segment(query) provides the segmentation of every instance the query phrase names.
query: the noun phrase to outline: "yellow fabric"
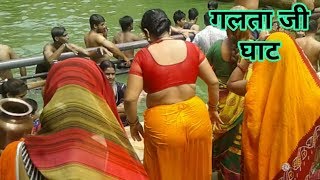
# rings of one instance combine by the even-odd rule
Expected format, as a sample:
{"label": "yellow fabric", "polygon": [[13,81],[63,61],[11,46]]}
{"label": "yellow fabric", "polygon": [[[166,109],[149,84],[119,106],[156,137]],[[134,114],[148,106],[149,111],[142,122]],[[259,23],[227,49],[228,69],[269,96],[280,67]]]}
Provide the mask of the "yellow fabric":
{"label": "yellow fabric", "polygon": [[292,154],[297,147],[299,143],[304,137],[319,121],[320,113],[319,109],[320,105],[320,94],[319,81],[311,65],[293,39],[284,33],[279,32],[271,34],[266,41],[282,41],[282,47],[278,49],[281,58],[277,63],[267,61],[255,63],[253,67],[253,73],[247,85],[247,93],[245,97],[245,118],[243,124],[243,128],[242,141],[244,157],[244,178],[248,180],[253,179],[273,179],[281,170],[282,165],[287,162],[290,157],[295,155]]}
{"label": "yellow fabric", "polygon": [[161,105],[146,110],[144,116],[145,133],[144,140],[145,144],[144,155],[144,166],[151,180],[197,180],[211,180],[212,168],[212,129],[207,108],[203,101],[199,97],[194,97],[188,100],[171,105]]}
{"label": "yellow fabric", "polygon": [[[218,126],[214,126],[215,128],[213,129],[214,139],[216,139],[237,125],[235,122],[239,116],[240,116],[243,111],[244,107],[244,97],[236,94],[230,91],[227,97],[223,100],[219,100],[219,105],[223,102],[225,102],[223,105],[223,109],[219,112],[219,116],[220,116],[222,122],[219,123],[220,128],[216,127]],[[252,73],[252,69],[251,64],[248,69],[248,72],[245,74],[244,79],[249,80],[250,77]]]}
{"label": "yellow fabric", "polygon": [[[50,170],[43,170],[42,173],[45,174],[47,179],[66,179],[66,177],[69,179],[77,179],[80,177],[82,178],[80,179],[103,180],[116,180],[117,178],[111,176],[105,175],[107,174],[100,173],[94,169],[91,168],[87,166],[84,166],[80,164],[71,164],[69,165],[65,165],[62,167],[57,167],[56,169]],[[81,169],[81,171],[78,170]]]}

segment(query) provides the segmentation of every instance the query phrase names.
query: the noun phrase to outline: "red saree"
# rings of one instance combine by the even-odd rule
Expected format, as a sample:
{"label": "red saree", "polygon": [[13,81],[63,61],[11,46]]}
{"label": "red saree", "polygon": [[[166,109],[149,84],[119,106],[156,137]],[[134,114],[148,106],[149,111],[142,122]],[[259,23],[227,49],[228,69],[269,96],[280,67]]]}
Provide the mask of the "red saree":
{"label": "red saree", "polygon": [[46,179],[64,179],[67,177],[70,179],[148,179],[147,175],[127,137],[117,113],[113,92],[106,79],[103,73],[96,64],[92,61],[80,58],[71,58],[53,65],[48,75],[44,95],[44,102],[45,106],[40,117],[42,127],[37,136],[30,136],[25,138],[25,146],[33,164]]}

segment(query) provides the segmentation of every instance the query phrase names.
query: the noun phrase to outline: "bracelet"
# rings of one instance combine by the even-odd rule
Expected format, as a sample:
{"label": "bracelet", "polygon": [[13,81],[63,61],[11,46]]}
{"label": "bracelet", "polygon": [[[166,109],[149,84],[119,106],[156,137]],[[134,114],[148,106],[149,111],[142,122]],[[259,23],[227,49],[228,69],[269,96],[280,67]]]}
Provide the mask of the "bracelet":
{"label": "bracelet", "polygon": [[247,69],[243,69],[245,68],[241,67],[240,63],[237,63],[237,67],[244,73],[245,73],[249,70]]}
{"label": "bracelet", "polygon": [[217,105],[213,105],[208,102],[209,103],[207,103],[209,108],[211,108],[215,110],[217,110],[218,103]]}
{"label": "bracelet", "polygon": [[138,124],[139,122],[138,117],[137,117],[135,122],[131,123],[128,119],[128,122],[129,126],[134,126]]}

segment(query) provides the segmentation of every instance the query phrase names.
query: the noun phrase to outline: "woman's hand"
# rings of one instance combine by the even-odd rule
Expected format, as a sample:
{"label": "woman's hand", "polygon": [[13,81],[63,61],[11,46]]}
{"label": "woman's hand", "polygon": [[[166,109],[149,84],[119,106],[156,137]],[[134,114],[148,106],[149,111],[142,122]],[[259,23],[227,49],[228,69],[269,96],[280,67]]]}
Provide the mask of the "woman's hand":
{"label": "woman's hand", "polygon": [[212,110],[214,109],[209,108],[209,113],[210,119],[212,123],[216,123],[220,124],[221,122],[221,120],[219,114],[217,110]]}
{"label": "woman's hand", "polygon": [[213,132],[214,134],[218,134],[223,133],[223,131],[221,127],[222,122],[219,115],[218,111],[214,110],[210,110],[210,109],[209,107],[209,112],[210,118],[212,125]]}
{"label": "woman's hand", "polygon": [[130,124],[130,133],[133,140],[135,141],[138,140],[136,141],[141,141],[142,139],[141,137],[145,136],[144,135],[144,133],[142,125],[141,126],[140,122],[138,122],[134,124]]}

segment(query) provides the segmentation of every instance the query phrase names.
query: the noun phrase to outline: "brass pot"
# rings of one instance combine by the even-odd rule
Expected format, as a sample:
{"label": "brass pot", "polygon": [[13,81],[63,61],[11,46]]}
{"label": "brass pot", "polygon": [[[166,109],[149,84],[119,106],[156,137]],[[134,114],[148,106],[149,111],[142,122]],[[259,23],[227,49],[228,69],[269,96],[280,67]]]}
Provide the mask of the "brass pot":
{"label": "brass pot", "polygon": [[14,98],[6,98],[0,100],[0,150],[5,148],[8,144],[14,141],[16,141],[23,137],[25,135],[30,134],[33,126],[33,121],[30,115],[32,111],[32,106],[20,99]]}

